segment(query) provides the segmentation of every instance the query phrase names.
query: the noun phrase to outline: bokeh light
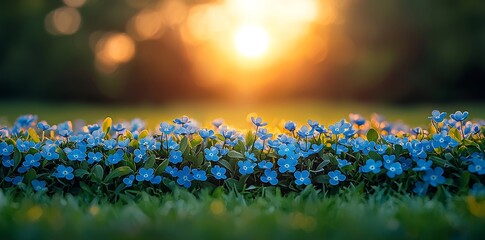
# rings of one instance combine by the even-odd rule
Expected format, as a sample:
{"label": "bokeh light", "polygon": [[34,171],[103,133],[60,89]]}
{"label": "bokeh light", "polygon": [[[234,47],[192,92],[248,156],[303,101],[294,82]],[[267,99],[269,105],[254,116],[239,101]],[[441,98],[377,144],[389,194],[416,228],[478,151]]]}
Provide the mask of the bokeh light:
{"label": "bokeh light", "polygon": [[81,16],[79,12],[76,8],[66,7],[60,7],[51,12],[46,16],[45,20],[45,24],[46,30],[50,33],[54,35],[69,35],[73,34],[77,32],[81,24]]}
{"label": "bokeh light", "polygon": [[96,55],[96,66],[100,71],[108,73],[113,72],[117,68],[119,64],[125,63],[131,60],[135,53],[135,43],[131,37],[124,33],[106,33],[98,40],[95,47]]}

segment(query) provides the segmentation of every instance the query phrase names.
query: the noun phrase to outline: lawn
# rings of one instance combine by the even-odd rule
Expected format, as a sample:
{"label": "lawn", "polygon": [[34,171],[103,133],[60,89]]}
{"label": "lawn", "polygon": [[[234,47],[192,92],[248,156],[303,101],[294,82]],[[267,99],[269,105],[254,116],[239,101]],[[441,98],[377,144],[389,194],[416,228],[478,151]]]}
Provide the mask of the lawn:
{"label": "lawn", "polygon": [[[385,184],[393,182],[388,179],[365,190],[349,183],[342,187],[331,191],[323,185],[302,187],[301,191],[281,193],[280,189],[267,184],[256,191],[242,191],[221,187],[186,190],[179,186],[161,191],[153,191],[152,187],[144,191],[136,191],[131,198],[113,198],[80,193],[76,195],[55,193],[48,196],[44,192],[32,193],[30,187],[25,191],[16,191],[12,188],[0,189],[0,231],[3,239],[49,239],[114,238],[121,239],[158,238],[195,239],[283,239],[308,238],[419,239],[442,238],[465,239],[480,239],[485,233],[485,199],[468,196],[462,192],[452,195],[439,192],[422,197],[404,192],[393,191]],[[348,113],[359,113],[368,118],[374,112],[383,114],[390,121],[401,121],[411,126],[426,126],[429,122],[428,117],[434,108],[451,113],[458,109],[470,111],[470,120],[485,119],[485,109],[479,104],[393,106],[338,103],[300,102],[256,105],[236,105],[216,103],[178,104],[163,106],[116,106],[104,105],[1,102],[0,123],[12,123],[17,116],[29,113],[38,115],[39,119],[54,124],[67,120],[83,119],[89,124],[110,116],[116,121],[140,118],[146,121],[148,128],[154,129],[162,121],[168,121],[185,114],[199,121],[202,126],[208,126],[213,119],[222,117],[228,125],[241,129],[252,127],[248,115],[256,113],[269,122],[269,126],[275,126],[285,119],[304,123],[307,119],[317,120],[327,125],[348,117]],[[83,179],[91,178],[93,174],[87,173]]]}

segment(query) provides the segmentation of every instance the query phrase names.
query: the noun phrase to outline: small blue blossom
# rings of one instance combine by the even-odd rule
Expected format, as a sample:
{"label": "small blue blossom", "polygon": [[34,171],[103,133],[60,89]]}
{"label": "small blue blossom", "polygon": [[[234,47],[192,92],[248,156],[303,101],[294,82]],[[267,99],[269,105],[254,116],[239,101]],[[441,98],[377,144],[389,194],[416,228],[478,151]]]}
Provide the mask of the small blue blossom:
{"label": "small blue blossom", "polygon": [[277,176],[277,172],[273,170],[267,169],[264,171],[264,175],[261,176],[260,179],[262,182],[267,183],[269,182],[272,186],[277,185],[278,181]]}
{"label": "small blue blossom", "polygon": [[402,167],[400,162],[394,162],[387,165],[385,165],[385,167],[388,171],[387,170],[387,175],[389,178],[393,178],[397,175],[399,175],[403,173]]}
{"label": "small blue blossom", "polygon": [[122,126],[124,125],[120,123],[112,126],[112,130],[118,133],[122,133],[125,132],[126,128],[127,127]]}
{"label": "small blue blossom", "polygon": [[166,172],[172,176],[172,177],[176,177],[177,175],[179,170],[178,169],[178,168],[170,166],[167,166],[165,170],[165,172]]}
{"label": "small blue blossom", "polygon": [[7,142],[1,142],[0,145],[0,154],[4,156],[9,156],[13,153],[14,149],[14,146],[6,143]]}
{"label": "small blue blossom", "polygon": [[338,159],[337,157],[338,167],[341,168],[342,168],[346,166],[350,165],[352,164],[345,159]]}
{"label": "small blue blossom", "polygon": [[201,129],[199,131],[199,135],[203,138],[204,142],[206,139],[214,139],[216,138],[214,134],[214,131],[213,130]]}
{"label": "small blue blossom", "polygon": [[305,170],[301,171],[295,171],[294,173],[295,181],[296,185],[300,186],[301,185],[307,185],[311,184],[310,175],[309,171],[308,170]]}
{"label": "small blue blossom", "polygon": [[114,139],[108,139],[110,140],[106,140],[102,143],[104,144],[104,149],[106,150],[110,150],[114,149],[117,145],[117,141]]}
{"label": "small blue blossom", "polygon": [[365,173],[372,172],[375,174],[379,173],[381,169],[382,163],[381,161],[376,161],[372,159],[368,159],[366,162],[366,165],[365,165],[361,167],[361,171]]}
{"label": "small blue blossom", "polygon": [[72,167],[67,167],[61,164],[62,165],[58,165],[56,169],[56,172],[53,173],[53,176],[60,179],[63,178],[68,179],[66,180],[71,180],[74,178],[73,169]]}
{"label": "small blue blossom", "polygon": [[256,118],[252,116],[251,119],[252,123],[256,126],[259,127],[266,126],[267,124],[267,122],[263,122],[261,117],[258,117]]}
{"label": "small blue blossom", "polygon": [[219,152],[218,148],[217,148],[213,146],[212,147],[204,149],[205,157],[208,161],[213,161],[215,162],[219,160],[220,159]]}
{"label": "small blue blossom", "polygon": [[68,159],[71,161],[84,161],[86,157],[86,153],[82,151],[79,149],[75,149],[71,151],[67,154]]}
{"label": "small blue blossom", "polygon": [[173,120],[173,122],[180,125],[184,125],[188,123],[191,123],[191,120],[186,116],[182,116],[181,118],[177,118]]}
{"label": "small blue blossom", "polygon": [[436,122],[436,123],[440,123],[443,122],[443,121],[447,114],[446,112],[441,112],[437,110],[433,110],[432,112],[432,116],[428,117],[430,119]]}
{"label": "small blue blossom", "polygon": [[27,154],[25,157],[25,161],[23,162],[23,166],[28,168],[33,167],[39,167],[40,165],[41,154],[40,153],[37,153],[33,154]]}
{"label": "small blue blossom", "polygon": [[16,144],[17,149],[21,152],[25,153],[29,151],[30,149],[35,147],[35,143],[27,140],[23,141],[21,139],[17,139]]}
{"label": "small blue blossom", "polygon": [[46,181],[34,179],[34,180],[31,181],[32,186],[34,190],[38,192],[41,191],[48,189],[46,187]]}
{"label": "small blue blossom", "polygon": [[329,179],[330,177],[329,181],[331,185],[337,185],[340,183],[338,182],[344,181],[346,180],[346,176],[342,174],[339,170],[334,170],[336,171],[331,171],[328,173]]}
{"label": "small blue blossom", "polygon": [[464,121],[468,116],[469,113],[467,111],[461,112],[462,111],[457,111],[453,114],[450,114],[450,117],[454,120],[458,122]]}
{"label": "small blue blossom", "polygon": [[386,167],[390,165],[395,162],[396,157],[395,155],[384,155],[382,156],[383,158],[384,167],[388,168]]}
{"label": "small blue blossom", "polygon": [[172,133],[175,129],[175,126],[174,125],[170,125],[170,124],[166,122],[162,122],[161,124],[160,122],[160,126],[159,130],[166,135],[168,135]]}
{"label": "small blue blossom", "polygon": [[252,174],[254,172],[254,168],[256,165],[256,163],[254,163],[248,160],[244,161],[238,161],[239,171],[240,174],[245,175]]}
{"label": "small blue blossom", "polygon": [[279,167],[279,172],[281,173],[290,172],[294,172],[296,169],[297,161],[296,159],[286,158],[282,158],[278,159],[277,163]]}
{"label": "small blue blossom", "polygon": [[418,171],[425,171],[430,170],[432,165],[432,161],[430,160],[426,161],[425,159],[420,159],[415,163],[417,163],[417,167],[416,167],[411,170]]}
{"label": "small blue blossom", "polygon": [[123,183],[128,187],[131,187],[133,185],[135,178],[135,177],[132,173],[130,176],[126,177],[123,179]]}
{"label": "small blue blossom", "polygon": [[128,139],[120,140],[122,139],[118,140],[117,145],[118,143],[118,147],[122,148],[126,148],[129,144],[130,143],[130,139]]}
{"label": "small blue blossom", "polygon": [[37,123],[37,128],[38,126],[39,130],[44,131],[46,131],[50,129],[52,127],[45,121],[41,121]]}
{"label": "small blue blossom", "polygon": [[375,148],[376,152],[379,154],[384,154],[388,148],[388,145],[384,144],[376,144],[374,148]]}
{"label": "small blue blossom", "polygon": [[202,181],[206,181],[207,179],[206,172],[203,170],[196,169],[192,169],[192,172],[194,180]]}
{"label": "small blue blossom", "polygon": [[211,172],[216,179],[221,180],[221,179],[225,179],[227,178],[225,174],[226,174],[226,169],[221,167],[217,165],[215,166],[211,169]]}
{"label": "small blue blossom", "polygon": [[441,133],[433,135],[433,139],[432,143],[431,143],[434,148],[439,148],[439,147],[443,148],[447,148],[449,145],[452,139],[450,136],[446,135],[446,134],[443,130]]}
{"label": "small blue blossom", "polygon": [[484,185],[480,183],[475,183],[472,187],[469,192],[470,195],[478,197],[481,197],[485,196],[485,185]]}
{"label": "small blue blossom", "polygon": [[2,156],[2,165],[7,168],[13,167],[14,166],[14,162],[13,159],[10,158],[10,156]]}
{"label": "small blue blossom", "polygon": [[154,169],[152,168],[147,169],[143,168],[140,168],[137,175],[136,176],[136,180],[140,182],[145,181],[150,181],[154,176]]}
{"label": "small blue blossom", "polygon": [[154,177],[150,179],[150,182],[153,184],[160,184],[162,180],[162,177],[160,176],[154,176]]}
{"label": "small blue blossom", "polygon": [[291,132],[295,131],[296,127],[296,124],[292,121],[288,121],[289,122],[286,122],[284,127],[286,127],[284,128]]}
{"label": "small blue blossom", "polygon": [[300,138],[305,138],[310,137],[314,135],[314,129],[307,129],[309,128],[305,125],[301,127],[297,132],[298,136],[302,137]]}
{"label": "small blue blossom", "polygon": [[444,171],[441,167],[436,167],[435,169],[431,169],[426,171],[425,175],[423,176],[423,180],[428,183],[432,186],[436,187],[441,184],[445,183],[445,178],[441,175],[445,172]]}
{"label": "small blue blossom", "polygon": [[405,171],[406,171],[411,168],[412,164],[412,160],[409,158],[401,157],[400,156],[399,161],[401,164],[402,170]]}
{"label": "small blue blossom", "polygon": [[5,177],[4,181],[5,180],[7,182],[9,182],[13,184],[14,185],[18,185],[23,181],[24,177],[22,176],[16,176],[13,178],[9,177]]}
{"label": "small blue blossom", "polygon": [[415,183],[415,187],[413,188],[413,192],[420,196],[421,196],[425,195],[428,189],[429,184],[430,183],[424,182],[419,181]]}
{"label": "small blue blossom", "polygon": [[481,175],[485,174],[485,160],[483,159],[478,158],[474,158],[472,161],[472,165],[471,163],[468,167],[469,172],[474,173],[478,173],[476,174]]}
{"label": "small blue blossom", "polygon": [[258,166],[259,168],[264,170],[265,169],[271,169],[273,167],[273,163],[271,162],[269,162],[265,160],[264,160],[260,162],[259,161]]}
{"label": "small blue blossom", "polygon": [[246,160],[255,161],[257,160],[254,153],[246,152],[245,153]]}
{"label": "small blue blossom", "polygon": [[192,175],[189,167],[187,166],[186,165],[183,169],[178,171],[177,174],[178,180],[177,178],[177,183],[180,185],[186,187],[184,188],[188,188],[191,186],[191,182],[193,179],[193,175]]}
{"label": "small blue blossom", "polygon": [[86,161],[90,164],[92,164],[96,162],[100,162],[102,160],[103,154],[100,152],[89,152],[88,155],[88,161]]}
{"label": "small blue blossom", "polygon": [[106,165],[114,165],[118,163],[123,159],[124,153],[125,152],[120,149],[118,149],[114,154],[110,154],[105,162]]}
{"label": "small blue blossom", "polygon": [[295,145],[291,144],[282,144],[279,146],[278,153],[281,156],[286,156],[290,154],[294,154],[296,148]]}
{"label": "small blue blossom", "polygon": [[215,128],[219,128],[224,122],[225,121],[221,118],[216,118],[218,119],[214,119],[212,122],[212,124]]}
{"label": "small blue blossom", "polygon": [[139,163],[140,161],[145,162],[147,158],[146,150],[136,149],[134,151],[134,161],[135,163]]}

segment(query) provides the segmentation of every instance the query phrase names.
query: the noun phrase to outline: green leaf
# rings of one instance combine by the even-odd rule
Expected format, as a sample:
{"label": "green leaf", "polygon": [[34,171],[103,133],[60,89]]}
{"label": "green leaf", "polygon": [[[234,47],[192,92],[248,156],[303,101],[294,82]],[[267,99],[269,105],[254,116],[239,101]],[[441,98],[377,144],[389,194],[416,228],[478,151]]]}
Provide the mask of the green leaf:
{"label": "green leaf", "polygon": [[147,130],[146,129],[142,131],[139,133],[138,139],[142,139],[148,136],[149,134]]}
{"label": "green leaf", "polygon": [[317,167],[315,171],[311,171],[314,172],[319,172],[324,170],[324,167],[330,163],[330,160],[325,160],[321,162]]}
{"label": "green leaf", "polygon": [[241,190],[241,186],[239,182],[240,181],[236,181],[238,180],[231,178],[229,178],[224,181],[224,182],[227,186],[230,189]]}
{"label": "green leaf", "polygon": [[244,155],[236,151],[232,150],[230,151],[229,151],[227,155],[232,158],[240,159],[244,159],[245,157]]}
{"label": "green leaf", "polygon": [[456,128],[451,128],[449,131],[449,135],[454,139],[460,142],[461,142],[462,138],[461,132]]}
{"label": "green leaf", "polygon": [[33,128],[29,128],[28,130],[28,134],[31,139],[36,143],[39,143],[40,141],[40,139],[38,135]]}
{"label": "green leaf", "polygon": [[222,159],[218,161],[219,163],[232,172],[233,171],[232,167],[230,163],[223,159]]}
{"label": "green leaf", "polygon": [[133,172],[133,171],[130,167],[126,166],[121,166],[111,171],[106,177],[104,181],[104,182],[108,183],[114,178],[115,178],[127,175]]}
{"label": "green leaf", "polygon": [[83,169],[77,169],[74,171],[74,175],[77,177],[81,178],[86,175],[89,175],[89,172],[87,170]]}
{"label": "green leaf", "polygon": [[184,136],[180,142],[180,149],[179,149],[183,154],[187,148],[188,144],[188,140],[186,136]]}
{"label": "green leaf", "polygon": [[108,133],[112,125],[112,119],[109,117],[108,117],[104,119],[102,126],[102,130],[104,133]]}
{"label": "green leaf", "polygon": [[155,172],[155,175],[161,175],[165,170],[168,165],[169,161],[170,160],[166,159],[162,161],[162,162],[157,168]]}
{"label": "green leaf", "polygon": [[104,172],[102,167],[99,165],[97,165],[93,167],[93,174],[96,180],[100,181],[100,183],[103,179]]}
{"label": "green leaf", "polygon": [[152,168],[154,166],[155,160],[156,159],[155,155],[150,155],[146,161],[144,165],[144,168],[149,169],[147,168]]}
{"label": "green leaf", "polygon": [[20,163],[22,158],[22,154],[17,150],[15,150],[13,155],[14,165],[14,169],[16,169]]}
{"label": "green leaf", "polygon": [[371,128],[367,133],[367,139],[368,141],[372,141],[377,142],[378,138],[379,138],[379,134],[378,133],[375,129]]}
{"label": "green leaf", "polygon": [[35,170],[31,168],[25,175],[24,180],[24,182],[28,185],[30,185],[32,180],[36,179],[37,175]]}
{"label": "green leaf", "polygon": [[368,154],[368,156],[372,159],[376,160],[380,160],[382,159],[381,155],[378,154],[374,151],[370,151]]}

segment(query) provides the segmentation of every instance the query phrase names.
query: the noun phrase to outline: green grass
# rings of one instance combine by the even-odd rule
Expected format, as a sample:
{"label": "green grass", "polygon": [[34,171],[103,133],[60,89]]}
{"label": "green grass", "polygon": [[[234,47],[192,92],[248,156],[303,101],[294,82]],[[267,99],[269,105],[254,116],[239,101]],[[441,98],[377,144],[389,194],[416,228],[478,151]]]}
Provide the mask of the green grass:
{"label": "green grass", "polygon": [[71,196],[57,196],[49,197],[37,195],[30,198],[21,198],[17,201],[11,195],[0,192],[0,230],[3,239],[58,239],[67,237],[71,239],[92,238],[137,239],[141,237],[157,239],[164,238],[175,239],[337,239],[357,238],[362,239],[433,239],[478,239],[485,234],[485,218],[476,217],[470,213],[466,198],[456,197],[443,201],[409,196],[385,197],[378,193],[364,198],[356,193],[342,193],[337,196],[326,196],[313,190],[283,197],[269,190],[263,195],[256,198],[249,198],[233,193],[210,193],[206,191],[195,196],[183,189],[178,189],[160,198],[143,195],[136,201],[112,204],[101,201],[88,201]]}
{"label": "green grass", "polygon": [[7,102],[0,102],[0,123],[12,123],[19,115],[31,113],[38,115],[42,119],[54,124],[68,120],[84,119],[89,124],[103,119],[107,116],[111,116],[115,121],[124,120],[130,120],[137,117],[146,121],[148,128],[154,129],[161,121],[169,121],[177,117],[184,115],[194,118],[204,126],[208,126],[213,119],[222,117],[228,125],[238,128],[251,128],[247,115],[255,112],[271,125],[276,126],[283,120],[291,120],[304,123],[309,119],[317,120],[325,124],[333,123],[343,118],[348,118],[348,113],[359,113],[368,119],[372,113],[378,113],[384,115],[388,121],[402,121],[411,127],[428,124],[428,117],[433,109],[438,109],[451,113],[457,110],[466,110],[470,112],[470,119],[485,119],[485,108],[483,103],[460,103],[444,105],[426,104],[399,106],[376,104],[353,103],[306,101],[292,101],[290,102],[268,103],[244,103],[246,104],[205,102],[193,103],[176,103],[164,105],[107,105],[64,103]]}

